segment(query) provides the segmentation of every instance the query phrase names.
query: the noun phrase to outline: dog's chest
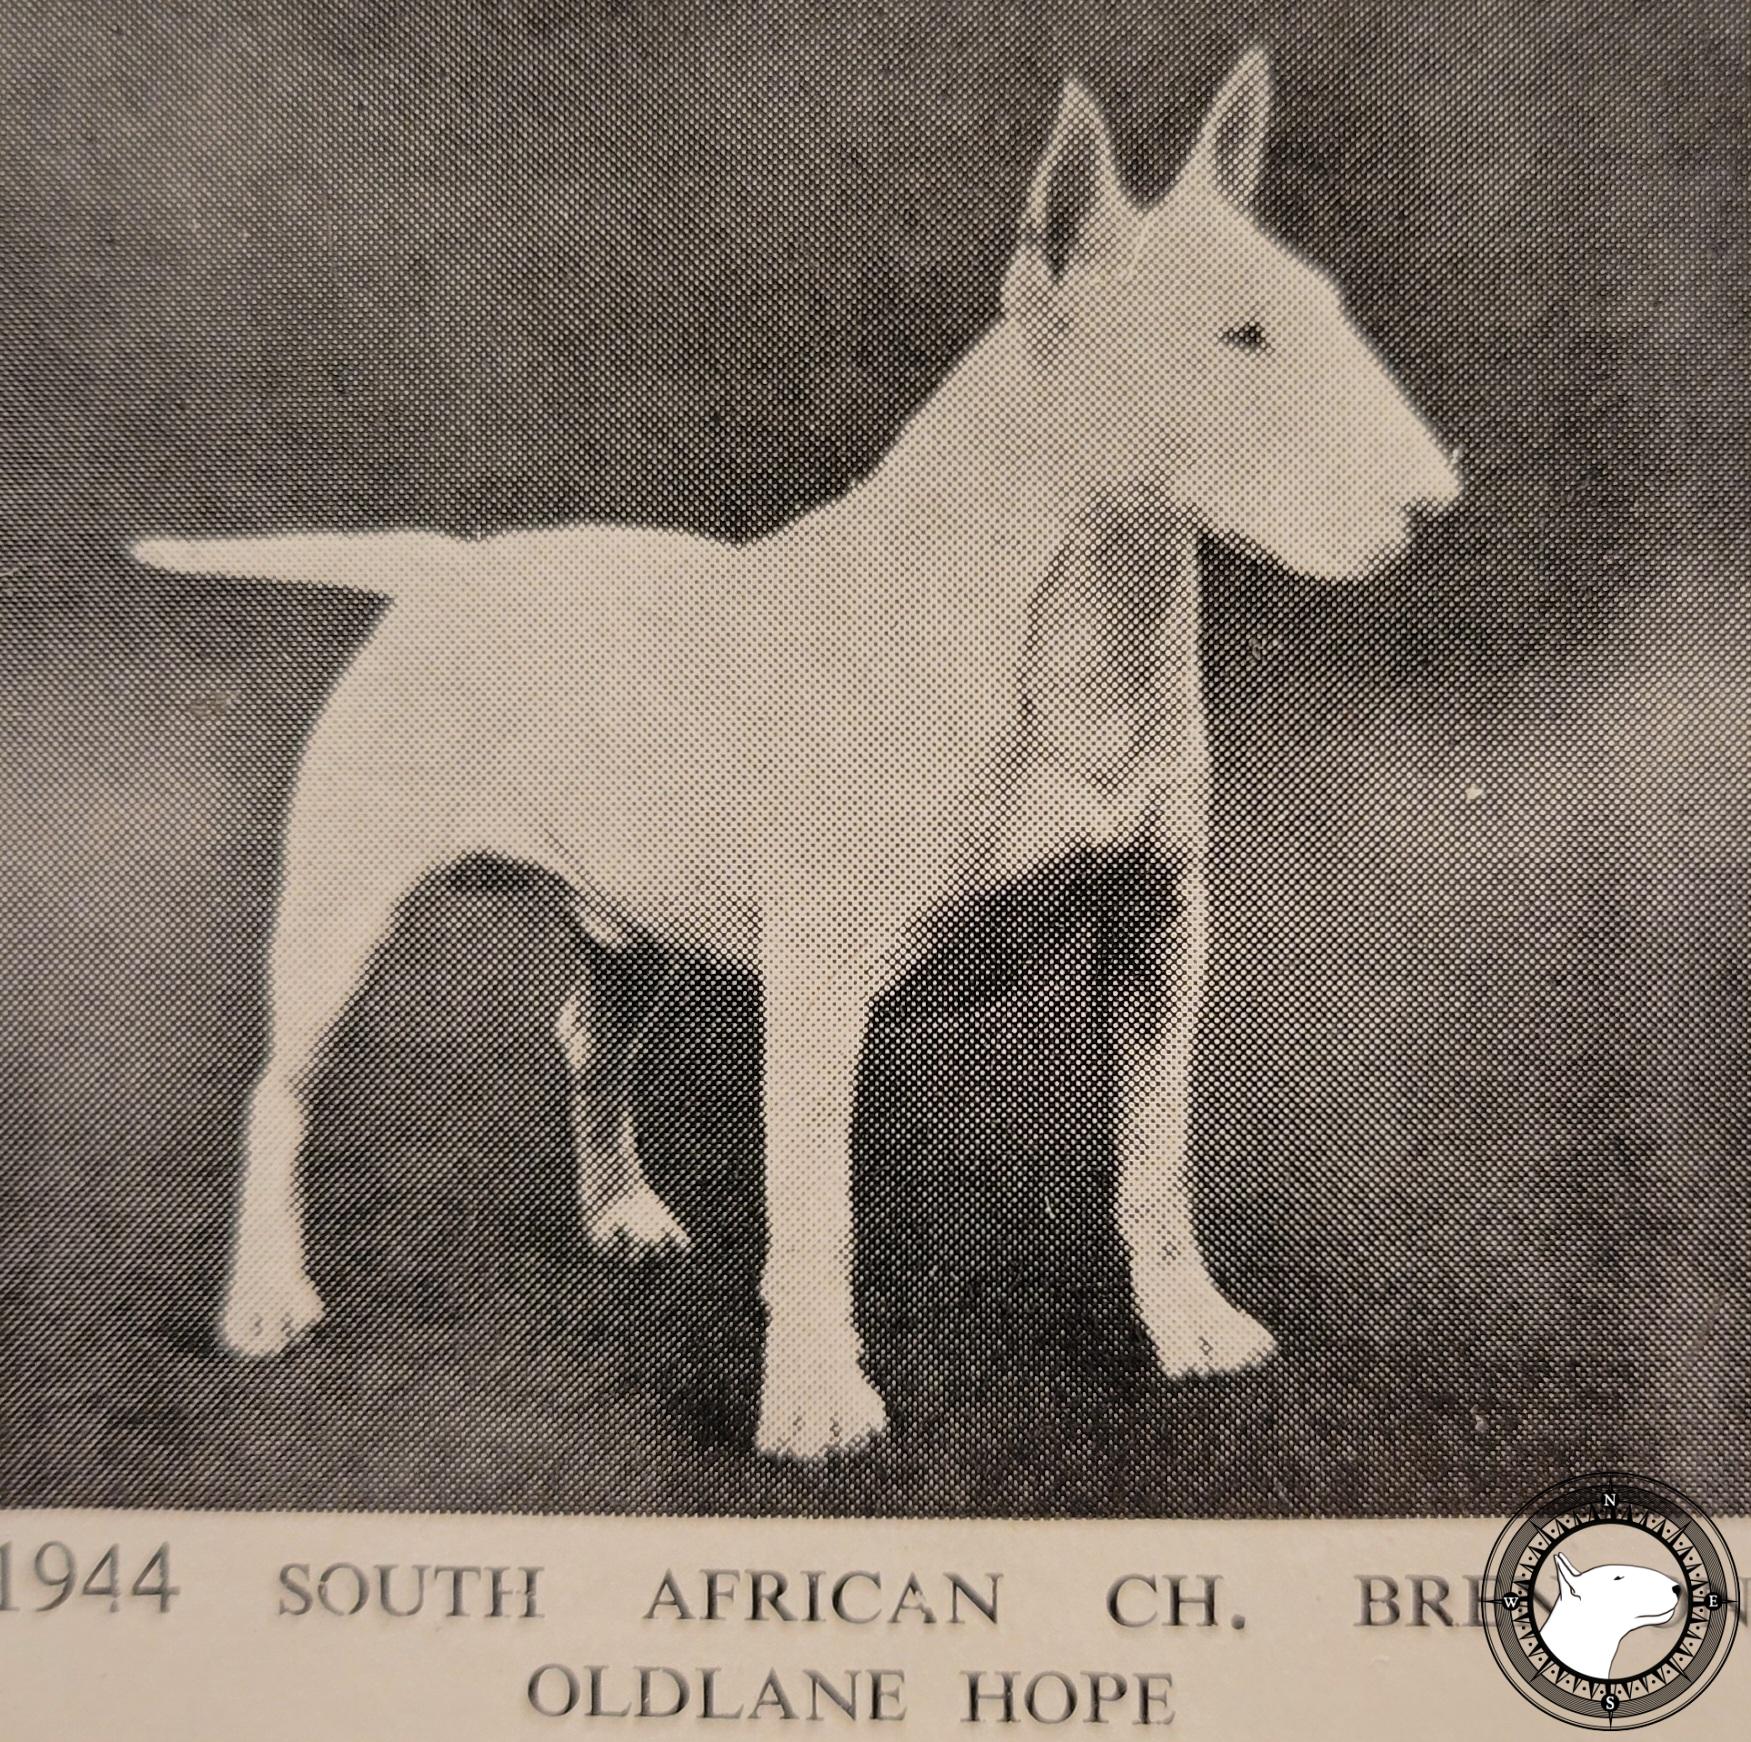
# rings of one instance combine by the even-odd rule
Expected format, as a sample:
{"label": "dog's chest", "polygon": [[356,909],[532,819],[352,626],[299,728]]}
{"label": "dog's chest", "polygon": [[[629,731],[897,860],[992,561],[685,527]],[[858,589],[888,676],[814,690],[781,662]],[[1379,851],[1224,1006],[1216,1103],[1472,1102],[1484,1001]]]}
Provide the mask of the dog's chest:
{"label": "dog's chest", "polygon": [[1028,862],[1081,848],[1123,845],[1147,823],[1191,841],[1201,830],[1207,779],[1207,751],[1197,663],[1195,600],[1131,584],[1104,565],[1072,560],[1058,565],[1034,602],[1017,680],[1015,728],[998,761],[993,822],[1001,860]]}

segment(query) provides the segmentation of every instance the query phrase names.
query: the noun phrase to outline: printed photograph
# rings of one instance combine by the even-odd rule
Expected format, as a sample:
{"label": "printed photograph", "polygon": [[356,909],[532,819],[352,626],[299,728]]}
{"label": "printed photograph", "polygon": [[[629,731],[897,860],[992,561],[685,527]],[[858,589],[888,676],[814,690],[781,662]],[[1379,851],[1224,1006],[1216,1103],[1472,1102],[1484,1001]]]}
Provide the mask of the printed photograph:
{"label": "printed photograph", "polygon": [[[1746,14],[1724,0],[1636,5],[939,0],[53,0],[0,19],[0,1505],[577,1514],[1156,1518],[1494,1516],[1579,1471],[1646,1471],[1718,1514],[1751,1510],[1751,239]],[[1553,1562],[1549,1604],[1611,1585],[1622,1621],[1565,1624],[1607,1666],[1627,1629],[1675,1614],[1671,1570]]]}

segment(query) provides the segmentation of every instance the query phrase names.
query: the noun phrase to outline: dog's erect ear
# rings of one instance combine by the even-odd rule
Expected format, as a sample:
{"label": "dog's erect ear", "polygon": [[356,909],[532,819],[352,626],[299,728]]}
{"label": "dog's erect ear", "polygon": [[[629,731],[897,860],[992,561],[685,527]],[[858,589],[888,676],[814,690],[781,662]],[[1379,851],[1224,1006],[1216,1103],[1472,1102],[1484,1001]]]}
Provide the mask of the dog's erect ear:
{"label": "dog's erect ear", "polygon": [[1242,211],[1251,209],[1262,171],[1271,101],[1271,78],[1268,59],[1264,49],[1256,47],[1243,54],[1215,96],[1182,175],[1205,182]]}
{"label": "dog's erect ear", "polygon": [[1561,1594],[1579,1601],[1581,1597],[1578,1582],[1579,1575],[1565,1554],[1559,1550],[1554,1559]]}
{"label": "dog's erect ear", "polygon": [[1056,121],[1030,190],[1021,246],[1004,291],[1006,308],[1020,313],[1074,273],[1087,272],[1117,273],[1127,265],[1133,239],[1135,215],[1117,177],[1109,130],[1093,98],[1073,79],[1065,87]]}

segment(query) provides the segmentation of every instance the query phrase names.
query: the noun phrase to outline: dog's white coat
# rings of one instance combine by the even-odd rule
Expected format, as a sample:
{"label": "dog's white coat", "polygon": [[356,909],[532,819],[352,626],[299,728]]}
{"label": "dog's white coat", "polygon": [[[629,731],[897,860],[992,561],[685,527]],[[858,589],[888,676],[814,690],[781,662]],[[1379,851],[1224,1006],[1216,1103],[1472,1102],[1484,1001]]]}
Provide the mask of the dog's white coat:
{"label": "dog's white coat", "polygon": [[1683,1589],[1668,1573],[1640,1566],[1610,1563],[1579,1571],[1560,1550],[1555,1557],[1559,1594],[1549,1614],[1538,1630],[1542,1643],[1569,1669],[1596,1680],[1609,1680],[1613,1661],[1623,1639],[1632,1631],[1669,1622],[1675,1614]]}
{"label": "dog's white coat", "polygon": [[[1330,579],[1364,575],[1403,546],[1413,508],[1437,509],[1457,494],[1449,462],[1312,266],[1258,229],[1248,213],[1263,154],[1269,72],[1256,51],[1231,73],[1173,190],[1145,211],[1121,191],[1103,118],[1072,84],[1039,169],[999,321],[970,350],[868,480],[768,539],[738,547],[650,530],[567,527],[466,543],[418,533],[143,544],[138,556],[161,567],[363,589],[395,601],[314,727],[291,807],[271,965],[273,1049],[254,1099],[224,1334],[243,1353],[272,1354],[307,1331],[322,1309],[305,1273],[295,1178],[301,1076],[407,891],[425,871],[479,850],[534,862],[568,880],[590,936],[706,948],[756,968],[765,981],[768,1339],[757,1441],[766,1452],[811,1455],[855,1446],[883,1427],[883,1404],[864,1378],[852,1304],[848,1142],[854,1075],[871,1001],[909,962],[925,925],[955,900],[1093,843],[1148,845],[1179,871],[1182,910],[1160,928],[1158,997],[1129,1015],[1119,1205],[1139,1312],[1169,1373],[1235,1369],[1268,1356],[1271,1335],[1221,1296],[1198,1253],[1184,1178],[1187,1074],[1203,979],[1208,765],[1198,663],[1197,536],[1208,531]],[[624,1113],[593,1139],[579,1129],[586,1209],[597,1238],[653,1248],[686,1240],[641,1175]],[[560,1014],[555,1033],[580,1074],[591,1064],[589,1006],[582,992]]]}

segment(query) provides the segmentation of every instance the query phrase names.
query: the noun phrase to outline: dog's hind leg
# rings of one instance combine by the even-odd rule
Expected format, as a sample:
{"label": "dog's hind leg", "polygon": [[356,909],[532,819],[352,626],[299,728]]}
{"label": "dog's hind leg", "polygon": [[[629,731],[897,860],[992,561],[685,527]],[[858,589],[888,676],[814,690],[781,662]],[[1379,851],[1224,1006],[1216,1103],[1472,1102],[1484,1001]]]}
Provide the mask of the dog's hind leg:
{"label": "dog's hind leg", "polygon": [[232,1350],[251,1357],[272,1356],[302,1338],[320,1319],[324,1308],[306,1270],[297,1155],[305,1132],[304,1095],[320,1044],[355,991],[378,944],[389,930],[401,900],[432,864],[431,855],[381,848],[381,840],[337,839],[326,829],[322,839],[300,841],[295,823],[290,834],[269,967],[270,1039],[268,1060],[257,1082],[248,1116],[245,1158],[221,1330]]}
{"label": "dog's hind leg", "polygon": [[582,912],[577,919],[582,935],[574,987],[562,1004],[555,1031],[571,1075],[571,1122],[578,1167],[579,1198],[586,1238],[597,1248],[636,1255],[685,1250],[689,1237],[646,1178],[640,1164],[630,1100],[632,1083],[669,969],[649,951],[624,951],[619,934],[606,934]]}

